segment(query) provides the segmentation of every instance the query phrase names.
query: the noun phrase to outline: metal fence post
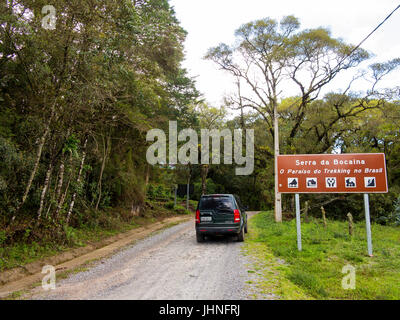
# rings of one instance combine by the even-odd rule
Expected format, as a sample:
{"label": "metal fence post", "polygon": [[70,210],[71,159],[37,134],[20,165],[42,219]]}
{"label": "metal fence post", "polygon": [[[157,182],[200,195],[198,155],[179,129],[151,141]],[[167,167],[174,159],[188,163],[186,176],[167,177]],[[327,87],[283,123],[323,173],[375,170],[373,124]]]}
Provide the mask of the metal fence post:
{"label": "metal fence post", "polygon": [[297,233],[297,238],[298,250],[301,251],[302,251],[302,247],[301,232],[301,228],[300,209],[300,199],[299,194],[295,194],[296,210],[296,215]]}
{"label": "metal fence post", "polygon": [[187,184],[187,209],[189,212],[189,204],[190,190],[190,186],[191,185]]}
{"label": "metal fence post", "polygon": [[364,194],[365,215],[366,223],[367,240],[368,246],[368,253],[371,258],[373,255],[372,239],[371,228],[370,217],[369,198],[369,194]]}
{"label": "metal fence post", "polygon": [[175,185],[174,194],[174,207],[176,207],[177,201],[177,191],[178,187],[179,186]]}

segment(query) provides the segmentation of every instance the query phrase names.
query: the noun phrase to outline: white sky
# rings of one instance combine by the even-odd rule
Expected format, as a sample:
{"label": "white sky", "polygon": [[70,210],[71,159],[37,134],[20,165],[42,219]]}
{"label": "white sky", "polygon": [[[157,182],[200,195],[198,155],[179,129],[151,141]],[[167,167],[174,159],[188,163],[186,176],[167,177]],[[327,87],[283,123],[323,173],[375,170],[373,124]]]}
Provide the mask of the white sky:
{"label": "white sky", "polygon": [[[222,42],[231,45],[234,40],[234,32],[241,24],[261,18],[270,17],[279,21],[283,16],[293,15],[300,19],[301,29],[321,27],[326,27],[330,29],[333,37],[341,38],[348,43],[357,44],[379,24],[396,6],[400,4],[400,0],[337,0],[333,1],[311,0],[279,0],[275,1],[261,0],[170,0],[170,4],[174,7],[177,17],[188,34],[185,45],[186,59],[183,66],[188,69],[190,75],[196,77],[197,87],[209,103],[215,106],[220,106],[224,95],[234,91],[231,78],[218,68],[213,62],[201,59],[209,48],[217,45]],[[400,57],[400,44],[399,40],[400,22],[400,10],[397,10],[385,24],[364,43],[363,48],[377,56],[367,64],[373,61],[383,61]],[[349,74],[340,76],[325,90],[333,90],[347,87],[348,81],[355,71]],[[399,85],[400,70],[390,76],[384,84],[389,87]],[[353,89],[360,90],[367,89],[364,82]]]}

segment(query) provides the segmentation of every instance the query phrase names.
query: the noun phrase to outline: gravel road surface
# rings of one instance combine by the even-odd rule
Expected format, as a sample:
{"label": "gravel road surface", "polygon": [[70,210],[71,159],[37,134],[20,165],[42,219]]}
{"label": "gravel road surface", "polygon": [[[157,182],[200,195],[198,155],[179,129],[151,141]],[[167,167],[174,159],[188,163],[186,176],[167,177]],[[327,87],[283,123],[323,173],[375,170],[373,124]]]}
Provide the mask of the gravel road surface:
{"label": "gravel road surface", "polygon": [[[161,299],[170,300],[225,300],[248,299],[250,293],[246,283],[251,277],[247,271],[249,262],[247,257],[242,254],[241,249],[244,243],[236,242],[234,238],[221,238],[209,239],[204,243],[197,243],[195,237],[194,222],[190,221],[173,227],[140,241],[126,248],[109,258],[101,260],[87,271],[74,274],[66,279],[57,281],[57,289],[45,292],[40,286],[35,290],[33,299],[108,299],[140,300],[144,299],[157,300]],[[249,217],[255,213],[248,213]]]}

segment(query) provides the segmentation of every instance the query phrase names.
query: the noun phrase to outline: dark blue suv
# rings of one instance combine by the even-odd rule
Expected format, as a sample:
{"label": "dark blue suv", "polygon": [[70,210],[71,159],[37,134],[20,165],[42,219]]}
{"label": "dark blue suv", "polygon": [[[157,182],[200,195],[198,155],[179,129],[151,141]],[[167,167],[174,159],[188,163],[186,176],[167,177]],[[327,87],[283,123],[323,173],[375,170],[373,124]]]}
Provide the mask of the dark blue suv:
{"label": "dark blue suv", "polygon": [[238,241],[244,241],[244,234],[247,233],[247,215],[244,206],[241,205],[239,198],[231,194],[215,194],[211,195],[202,195],[199,201],[196,212],[196,234],[197,242],[203,242],[206,235],[236,235]]}

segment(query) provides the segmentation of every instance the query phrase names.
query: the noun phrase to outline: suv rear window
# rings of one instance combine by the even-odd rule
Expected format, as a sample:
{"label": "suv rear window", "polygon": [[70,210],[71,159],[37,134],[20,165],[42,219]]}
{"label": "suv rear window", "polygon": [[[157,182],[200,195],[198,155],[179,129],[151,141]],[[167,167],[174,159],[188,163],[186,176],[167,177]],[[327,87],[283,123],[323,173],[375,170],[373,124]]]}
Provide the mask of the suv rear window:
{"label": "suv rear window", "polygon": [[199,208],[199,210],[204,210],[223,209],[233,209],[233,203],[231,198],[229,197],[218,196],[215,196],[211,197],[202,197],[200,201]]}

